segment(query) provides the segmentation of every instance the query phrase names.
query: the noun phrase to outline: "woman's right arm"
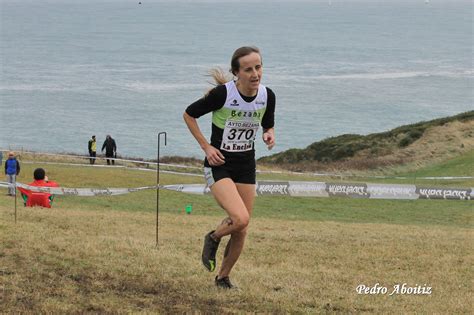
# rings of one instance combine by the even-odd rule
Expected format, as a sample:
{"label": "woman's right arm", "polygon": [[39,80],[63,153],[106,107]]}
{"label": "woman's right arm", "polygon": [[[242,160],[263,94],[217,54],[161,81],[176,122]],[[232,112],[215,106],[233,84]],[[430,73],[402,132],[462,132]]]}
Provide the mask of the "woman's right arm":
{"label": "woman's right arm", "polygon": [[221,165],[225,163],[225,159],[221,152],[217,149],[208,143],[208,142],[202,133],[197,122],[196,118],[193,117],[184,111],[183,118],[188,128],[204,152],[208,161],[211,166],[217,166]]}

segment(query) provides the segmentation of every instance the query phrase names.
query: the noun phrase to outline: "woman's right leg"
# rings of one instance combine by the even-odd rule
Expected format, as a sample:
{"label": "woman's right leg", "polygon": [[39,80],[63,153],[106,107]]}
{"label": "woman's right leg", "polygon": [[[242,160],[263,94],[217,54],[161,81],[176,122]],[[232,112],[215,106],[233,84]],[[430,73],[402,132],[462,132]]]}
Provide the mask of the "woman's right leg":
{"label": "woman's right leg", "polygon": [[219,239],[234,232],[242,230],[246,228],[249,222],[249,212],[247,209],[245,204],[240,195],[236,185],[230,178],[224,178],[215,183],[210,188],[214,197],[221,207],[227,212],[228,216],[216,229],[212,235],[218,239]]}
{"label": "woman's right leg", "polygon": [[210,271],[215,271],[216,263],[215,255],[221,238],[227,235],[246,229],[249,222],[249,213],[238,191],[235,183],[229,178],[223,178],[212,185],[210,189],[219,205],[225,210],[228,215],[216,229],[216,230],[207,234],[204,241],[204,246],[202,256],[202,261],[205,267]]}
{"label": "woman's right leg", "polygon": [[[221,278],[228,277],[233,267],[239,258],[244,246],[245,241],[248,228],[232,233],[230,239],[227,244],[224,254],[224,258],[221,265],[218,276]],[[245,205],[249,215],[251,215],[253,207],[255,196],[255,184],[236,184],[237,189]]]}

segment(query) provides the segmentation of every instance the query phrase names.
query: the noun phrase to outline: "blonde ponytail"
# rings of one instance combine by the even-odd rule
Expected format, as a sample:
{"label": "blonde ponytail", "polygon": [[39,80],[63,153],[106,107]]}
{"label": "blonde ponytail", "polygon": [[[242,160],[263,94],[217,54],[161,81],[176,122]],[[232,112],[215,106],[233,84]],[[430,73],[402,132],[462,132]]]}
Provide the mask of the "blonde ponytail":
{"label": "blonde ponytail", "polygon": [[211,68],[213,69],[209,70],[209,74],[213,79],[215,84],[217,85],[221,85],[233,80],[233,77],[222,69],[218,67],[216,68]]}

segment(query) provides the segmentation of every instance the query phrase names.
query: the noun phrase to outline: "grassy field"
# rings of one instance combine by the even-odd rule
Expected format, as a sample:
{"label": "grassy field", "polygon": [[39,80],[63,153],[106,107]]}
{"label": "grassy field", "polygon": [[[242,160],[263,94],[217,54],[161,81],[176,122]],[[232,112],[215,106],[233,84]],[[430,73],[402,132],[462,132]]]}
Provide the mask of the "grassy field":
{"label": "grassy field", "polygon": [[[160,236],[159,247],[155,248],[156,192],[148,191],[113,197],[57,197],[53,209],[18,207],[18,222],[14,224],[13,199],[2,192],[0,199],[0,313],[97,313],[148,312],[171,313],[194,311],[216,313],[252,312],[265,313],[472,313],[472,273],[473,201],[325,199],[277,197],[258,197],[245,250],[231,277],[242,290],[231,292],[217,290],[212,283],[214,275],[204,270],[200,262],[203,235],[220,221],[224,214],[210,196],[198,196],[166,191],[161,192]],[[57,165],[23,164],[19,181],[25,183],[35,167],[44,166],[50,177],[65,187],[135,187],[155,184],[156,173],[119,168],[97,168]],[[474,175],[474,157],[472,153],[417,171],[416,176]],[[396,284],[432,287],[432,295],[390,294]],[[202,183],[200,178],[161,174],[161,184]],[[361,284],[373,286],[377,283],[388,288],[388,293],[379,295],[357,294],[356,287]],[[260,179],[330,180],[321,178],[281,175],[264,175]],[[456,180],[454,187],[474,187],[472,180]],[[407,183],[420,182],[412,174],[401,171],[395,175],[412,177]],[[453,181],[437,181],[435,186],[453,186]],[[375,180],[359,178],[371,182],[402,182],[394,179]],[[184,210],[187,204],[193,204],[193,213],[187,216]]]}

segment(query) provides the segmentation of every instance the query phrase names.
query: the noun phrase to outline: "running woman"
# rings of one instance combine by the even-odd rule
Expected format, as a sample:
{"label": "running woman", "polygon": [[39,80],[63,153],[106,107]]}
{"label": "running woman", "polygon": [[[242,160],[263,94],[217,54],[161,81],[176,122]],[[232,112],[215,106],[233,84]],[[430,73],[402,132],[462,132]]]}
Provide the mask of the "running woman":
{"label": "running woman", "polygon": [[[230,239],[226,246],[222,263],[215,281],[217,287],[229,289],[235,288],[228,277],[242,251],[255,198],[256,166],[254,144],[259,127],[263,128],[263,139],[269,150],[275,145],[274,124],[275,96],[274,92],[261,84],[263,66],[260,51],[255,47],[240,47],[232,55],[230,72],[235,77],[228,81],[222,71],[215,69],[211,72],[217,86],[187,108],[183,116],[188,128],[205,153],[204,170],[207,183],[216,201],[227,212],[227,217],[216,228],[205,235],[202,261],[205,267],[211,272],[217,268],[216,253],[220,242],[223,237],[230,235]],[[212,111],[212,131],[210,144],[206,139],[199,127],[196,119]]]}

